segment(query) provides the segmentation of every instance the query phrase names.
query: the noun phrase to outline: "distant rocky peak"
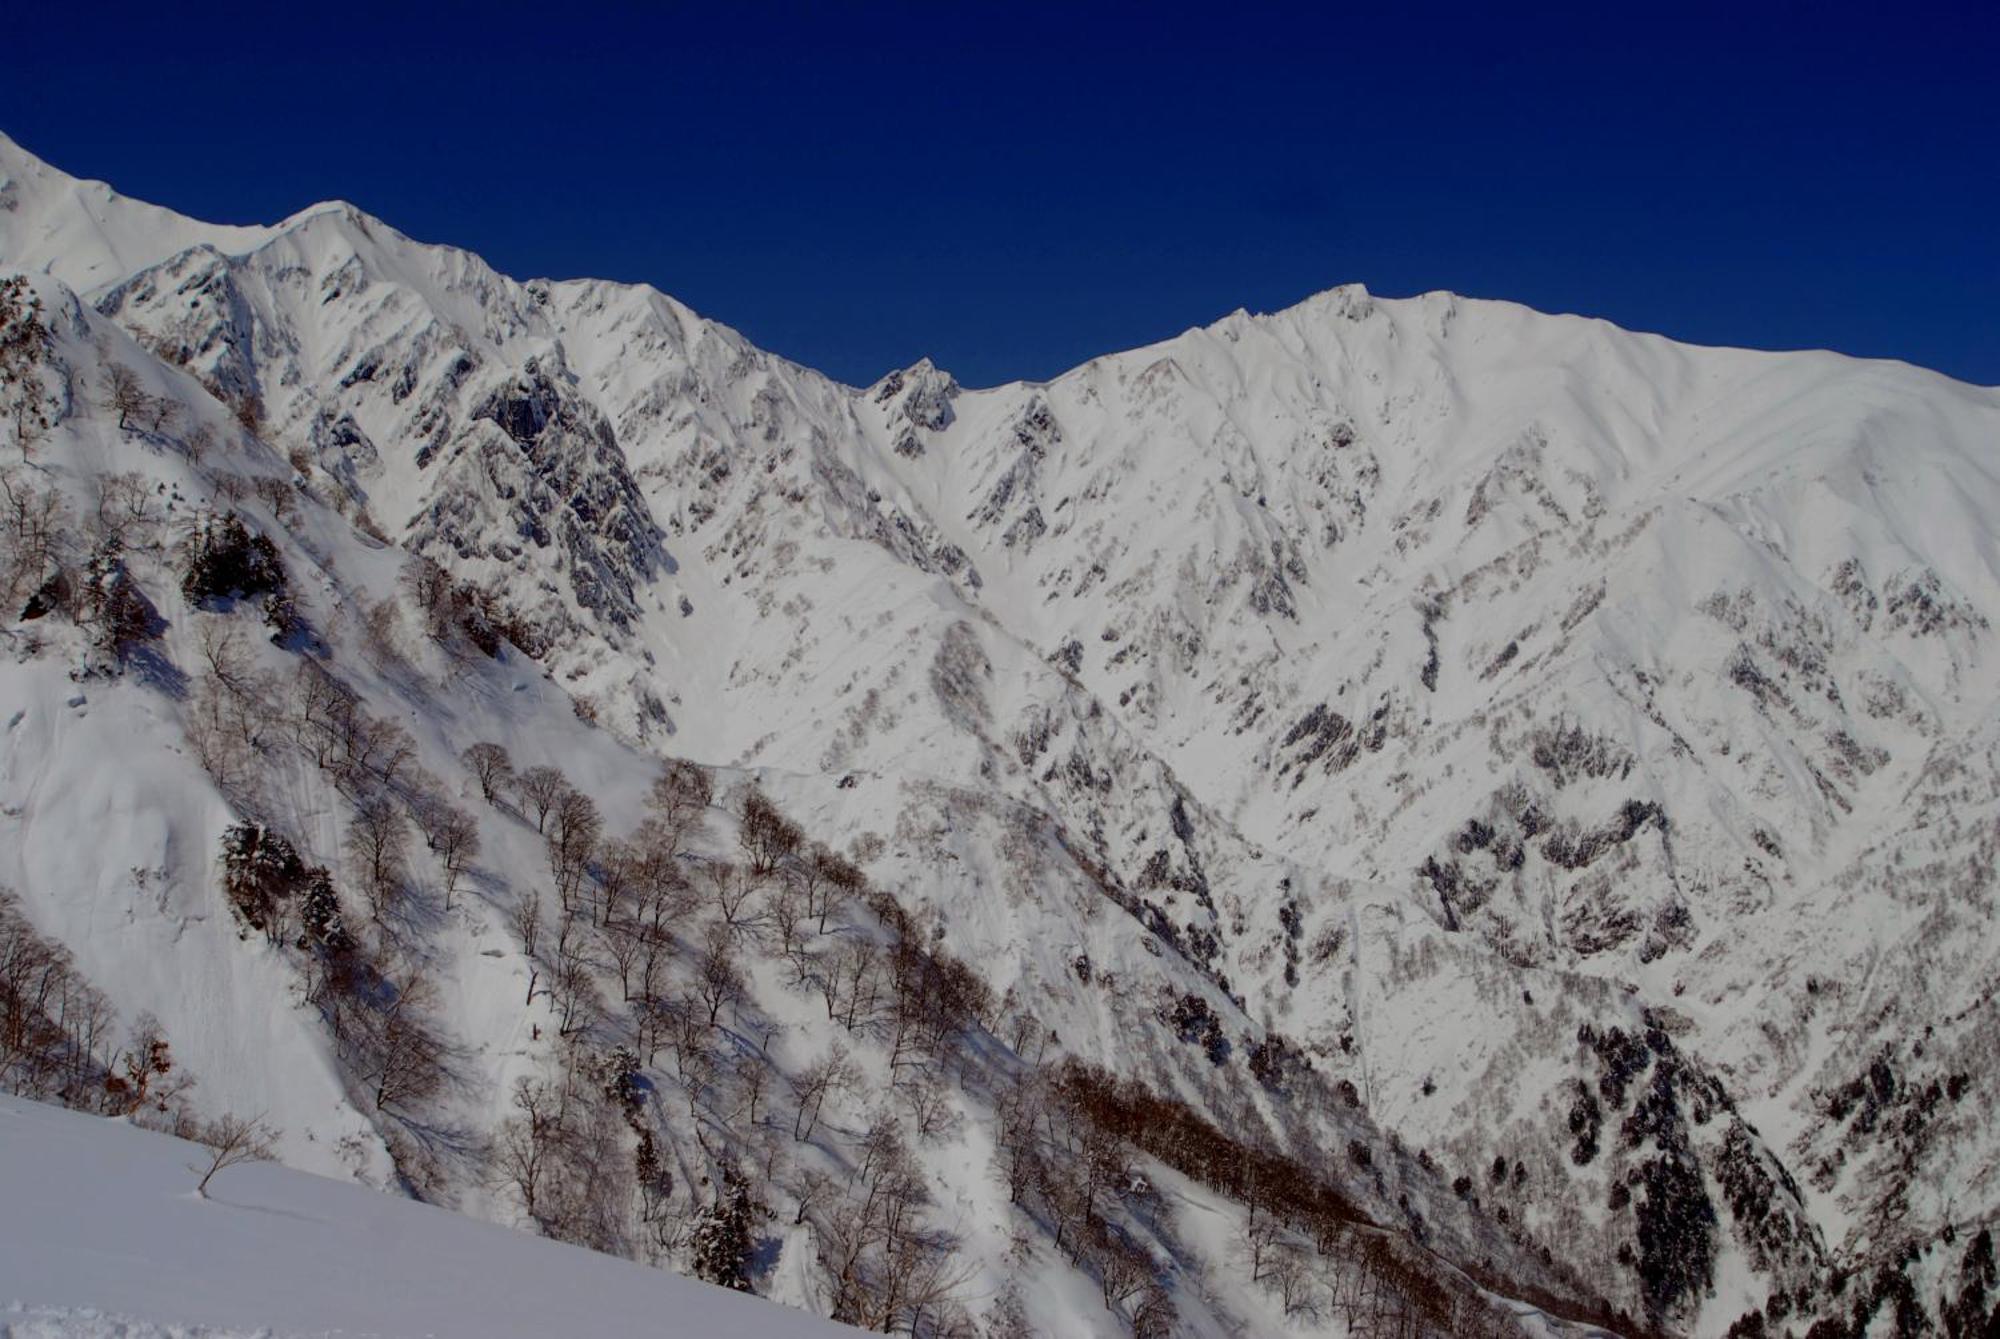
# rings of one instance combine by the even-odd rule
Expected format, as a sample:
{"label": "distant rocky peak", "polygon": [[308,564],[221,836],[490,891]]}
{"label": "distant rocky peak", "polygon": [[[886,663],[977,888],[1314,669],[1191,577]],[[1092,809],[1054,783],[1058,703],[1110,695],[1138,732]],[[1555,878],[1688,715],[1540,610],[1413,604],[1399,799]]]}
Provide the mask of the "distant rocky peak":
{"label": "distant rocky peak", "polygon": [[924,453],[923,434],[941,432],[955,421],[954,403],[961,390],[952,375],[936,367],[927,356],[908,368],[891,373],[869,389],[868,400],[886,409],[894,448],[899,454],[914,458]]}

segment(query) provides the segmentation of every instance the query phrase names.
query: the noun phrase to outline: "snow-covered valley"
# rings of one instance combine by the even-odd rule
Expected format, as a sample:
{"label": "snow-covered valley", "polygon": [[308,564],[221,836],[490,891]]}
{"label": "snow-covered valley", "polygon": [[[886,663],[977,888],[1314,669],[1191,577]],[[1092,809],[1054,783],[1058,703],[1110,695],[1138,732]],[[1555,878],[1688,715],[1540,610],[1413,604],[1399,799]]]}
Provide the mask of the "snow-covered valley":
{"label": "snow-covered valley", "polygon": [[[729,1285],[868,1328],[927,1334],[1550,1333],[1982,1333],[2000,1313],[1989,1230],[2000,1211],[2000,931],[1994,919],[2000,824],[2000,394],[1895,363],[1703,348],[1448,293],[1385,301],[1351,287],[1089,363],[1052,382],[969,390],[926,361],[854,389],[777,358],[650,288],[515,279],[337,203],[258,229],[203,225],[64,175],[0,137],[0,356],[6,357],[0,550],[0,1085],[171,1129],[257,1113],[285,1163]],[[1,1275],[21,1306],[93,1305]],[[625,1330],[579,1297],[573,1333]],[[341,1328],[293,1315],[185,1323]],[[0,1121],[9,1159],[34,1128]]]}

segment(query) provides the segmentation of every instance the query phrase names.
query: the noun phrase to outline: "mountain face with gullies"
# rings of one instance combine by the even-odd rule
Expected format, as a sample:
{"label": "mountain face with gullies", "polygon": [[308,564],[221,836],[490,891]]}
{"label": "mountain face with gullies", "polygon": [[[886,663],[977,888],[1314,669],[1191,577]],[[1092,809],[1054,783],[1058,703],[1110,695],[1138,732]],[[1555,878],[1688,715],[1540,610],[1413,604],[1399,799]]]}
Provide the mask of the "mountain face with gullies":
{"label": "mountain face with gullies", "polygon": [[[12,470],[10,496],[56,499],[55,542],[10,538],[0,885],[123,1019],[152,1014],[198,1081],[187,1103],[270,1112],[285,1160],[712,1278],[720,1211],[742,1190],[743,1287],[875,1329],[1065,1333],[1424,1332],[1980,1333],[2000,1306],[1989,1230],[2000,1207],[2000,948],[1994,867],[2000,836],[2000,394],[1887,361],[1690,347],[1594,321],[1439,293],[1388,301],[1351,286],[1088,363],[1050,382],[970,390],[926,360],[857,389],[781,359],[649,287],[513,278],[337,203],[254,229],[205,225],[66,176],[0,140],[0,268],[25,275],[47,327],[30,378],[51,412]],[[330,875],[377,994],[329,1004],[325,945],[245,933],[224,837],[253,822]],[[629,1201],[530,1206],[505,1152],[523,1127],[522,1086],[562,1094],[575,1169],[646,1164]],[[684,892],[644,935],[621,913],[668,759],[711,779],[660,879]],[[262,622],[245,592],[190,585],[190,551],[229,514],[278,556],[294,621]],[[554,769],[602,815],[581,853],[563,849],[523,784],[488,795],[463,758],[480,741]],[[383,1055],[350,1053],[407,992],[420,1001],[447,1078],[400,1102],[376,1100]],[[397,730],[389,752],[314,742],[310,680]],[[433,839],[439,805],[469,817],[478,852],[447,880]],[[147,602],[150,633],[107,642],[104,589],[124,581]],[[395,879],[356,861],[387,812],[410,828]],[[784,905],[817,894],[816,850],[856,893],[828,918]],[[914,1215],[867,1231],[893,1167]]]}

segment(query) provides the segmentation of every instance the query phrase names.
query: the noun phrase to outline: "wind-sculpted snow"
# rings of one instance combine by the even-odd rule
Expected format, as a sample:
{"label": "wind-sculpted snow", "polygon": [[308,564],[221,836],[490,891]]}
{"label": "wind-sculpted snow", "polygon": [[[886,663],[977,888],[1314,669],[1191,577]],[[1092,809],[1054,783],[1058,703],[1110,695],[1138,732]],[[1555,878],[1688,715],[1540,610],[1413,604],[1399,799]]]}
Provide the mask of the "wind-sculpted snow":
{"label": "wind-sculpted snow", "polygon": [[[512,281],[465,252],[417,243],[347,205],[318,206],[269,229],[210,228],[69,180],[0,140],[0,264],[35,271],[52,310],[80,294],[65,340],[79,407],[47,447],[80,498],[132,450],[91,397],[105,360],[131,361],[224,441],[246,436],[313,505],[263,518],[308,586],[304,612],[338,644],[398,580],[399,547],[433,561],[526,657],[418,691],[385,669],[379,698],[416,722],[424,767],[449,772],[499,703],[550,759],[609,748],[752,773],[813,838],[864,853],[868,877],[925,918],[936,943],[1031,1009],[1042,1045],[1177,1097],[1245,1140],[1332,1160],[1370,1223],[1581,1314],[1602,1299],[1635,1328],[1718,1334],[1754,1309],[1772,1334],[1912,1306],[1937,1319],[1960,1302],[1963,1245],[2000,1211],[1993,835],[2000,827],[1993,620],[2000,615],[2000,395],[1896,364],[1685,346],[1592,321],[1442,294],[1383,301],[1354,286],[1086,364],[1049,383],[968,390],[926,360],[854,389],[768,354],[654,290],[592,281]],[[447,1014],[494,1056],[525,1044],[476,1012],[501,1006],[465,986]],[[213,833],[175,830],[174,899],[197,902]],[[340,823],[302,782],[288,799],[331,851]],[[31,712],[15,775],[56,744]],[[198,473],[152,465],[149,479],[196,496]],[[644,788],[636,760],[598,767],[607,784]],[[490,1057],[469,1068],[496,1089],[518,1068]]]}

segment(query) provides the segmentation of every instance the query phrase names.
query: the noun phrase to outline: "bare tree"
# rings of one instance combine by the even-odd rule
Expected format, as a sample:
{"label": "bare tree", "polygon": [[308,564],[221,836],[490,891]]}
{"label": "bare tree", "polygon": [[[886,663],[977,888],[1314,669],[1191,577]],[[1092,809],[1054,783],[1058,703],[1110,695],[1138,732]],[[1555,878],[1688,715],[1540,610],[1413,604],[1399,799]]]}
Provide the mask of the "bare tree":
{"label": "bare tree", "polygon": [[427,975],[412,973],[381,1013],[380,1027],[375,1040],[375,1102],[378,1110],[411,1105],[434,1095],[444,1080],[445,1044],[427,1020],[428,1011],[435,1004],[435,994]]}
{"label": "bare tree", "polygon": [[845,937],[827,965],[820,979],[829,1019],[840,1021],[850,1032],[873,1019],[878,994],[880,950],[873,941],[859,935]]}
{"label": "bare tree", "polygon": [[265,1128],[260,1117],[245,1118],[231,1114],[225,1114],[212,1123],[197,1127],[195,1140],[208,1148],[212,1155],[206,1167],[197,1164],[190,1169],[201,1173],[195,1193],[205,1200],[209,1183],[222,1169],[252,1161],[266,1161],[275,1157],[276,1132]]}
{"label": "bare tree", "polygon": [[347,845],[357,876],[370,903],[373,919],[379,922],[401,890],[405,872],[404,850],[407,839],[407,823],[394,803],[384,795],[372,794],[361,798],[348,831]]}
{"label": "bare tree", "polygon": [[216,432],[208,423],[197,423],[185,436],[182,442],[183,449],[192,463],[200,465],[216,444]]}
{"label": "bare tree", "polygon": [[715,862],[705,867],[704,873],[712,898],[726,925],[732,929],[742,928],[753,920],[750,905],[760,886],[748,868],[729,862]]}
{"label": "bare tree", "polygon": [[1320,1289],[1316,1285],[1311,1257],[1306,1246],[1287,1238],[1277,1244],[1268,1273],[1270,1281],[1277,1291],[1287,1316],[1318,1318]]}
{"label": "bare tree", "polygon": [[544,832],[548,815],[565,792],[570,788],[561,770],[553,766],[540,765],[522,770],[517,776],[516,789],[526,805],[534,810],[538,833]]}
{"label": "bare tree", "polygon": [[674,1052],[677,1073],[683,1083],[688,1100],[690,1117],[696,1114],[701,1093],[713,1076],[716,1061],[712,1045],[712,1026],[703,1019],[700,1007],[693,999],[679,999],[668,1002],[662,1017],[667,1039]]}
{"label": "bare tree", "polygon": [[801,923],[806,914],[806,899],[795,884],[786,882],[768,902],[771,923],[778,933],[780,951],[795,968],[795,984],[803,982],[810,961],[804,952],[800,933]]}
{"label": "bare tree", "polygon": [[558,1035],[566,1038],[584,1031],[595,1022],[600,1013],[595,984],[595,966],[588,954],[589,942],[573,910],[566,910],[560,919],[556,964],[551,980],[550,995],[558,1020]]}
{"label": "bare tree", "polygon": [[[674,923],[691,914],[700,900],[678,859],[659,846],[640,844],[635,846],[636,861],[630,872],[635,918],[641,920],[653,934],[665,935]],[[643,824],[640,835],[644,836],[645,828]]]}
{"label": "bare tree", "polygon": [[244,741],[237,703],[213,675],[202,675],[196,682],[186,704],[184,727],[186,737],[196,759],[224,794],[237,795],[245,788],[252,774],[252,756]]}
{"label": "bare tree", "polygon": [[898,1085],[896,1091],[903,1101],[917,1135],[926,1140],[936,1137],[951,1127],[953,1112],[950,1087],[937,1070],[925,1068]]}
{"label": "bare tree", "polygon": [[478,781],[483,799],[490,803],[496,802],[514,777],[511,758],[507,750],[497,743],[481,742],[472,745],[463,752],[462,760]]}
{"label": "bare tree", "polygon": [[393,787],[418,755],[408,731],[395,722],[369,714],[350,693],[337,721],[339,750],[336,760],[335,779],[350,790],[363,786],[371,775],[386,787]]}
{"label": "bare tree", "polygon": [[322,768],[331,766],[337,754],[341,740],[347,732],[346,722],[359,708],[352,689],[311,657],[299,657],[292,684],[292,727],[296,744],[310,752],[316,765]]}
{"label": "bare tree", "polygon": [[45,386],[43,370],[52,349],[52,338],[42,315],[42,305],[24,275],[14,275],[0,281],[0,410],[13,424],[23,463],[29,460],[33,440],[49,427],[59,407]]}
{"label": "bare tree", "polygon": [[830,1199],[838,1184],[828,1173],[816,1167],[807,1167],[799,1173],[791,1188],[796,1200],[796,1210],[792,1225],[797,1226],[805,1224],[815,1208]]}
{"label": "bare tree", "polygon": [[1239,1244],[1250,1269],[1252,1281],[1260,1283],[1266,1282],[1268,1263],[1274,1259],[1275,1249],[1283,1237],[1282,1226],[1274,1215],[1267,1213],[1257,1214],[1254,1203],[1240,1235]]}
{"label": "bare tree", "polygon": [[146,548],[156,540],[161,514],[154,486],[135,471],[98,476],[95,487],[96,501],[91,519],[97,538],[115,540],[123,549]]}
{"label": "bare tree", "polygon": [[714,796],[713,778],[706,769],[686,760],[672,759],[667,762],[661,776],[654,781],[648,795],[647,804],[663,822],[678,830],[692,832],[705,818]]}
{"label": "bare tree", "polygon": [[597,847],[596,864],[598,891],[598,918],[600,925],[608,925],[616,920],[628,917],[631,902],[636,892],[642,858],[631,842],[615,838],[604,842]]}
{"label": "bare tree", "polygon": [[423,617],[426,633],[434,640],[442,642],[449,638],[456,624],[458,592],[455,583],[446,571],[433,560],[420,555],[411,560],[402,573],[402,585]]}
{"label": "bare tree", "polygon": [[925,1332],[928,1318],[938,1315],[967,1274],[954,1266],[955,1238],[922,1226],[921,1210],[927,1198],[926,1182],[892,1117],[879,1117],[863,1139],[853,1179],[853,1197],[831,1208],[815,1222],[821,1256],[833,1281],[832,1313],[875,1330]]}
{"label": "bare tree", "polygon": [[548,860],[564,910],[573,909],[577,904],[591,857],[602,829],[602,822],[595,801],[579,790],[565,784],[554,798],[549,814],[550,822],[547,837]]}
{"label": "bare tree", "polygon": [[472,814],[447,803],[440,802],[440,808],[433,818],[430,846],[437,853],[444,878],[444,902],[446,911],[450,909],[457,883],[479,852],[479,824]]}
{"label": "bare tree", "polygon": [[565,1102],[553,1085],[523,1077],[517,1079],[511,1102],[516,1113],[504,1122],[494,1146],[495,1172],[519,1194],[525,1214],[540,1227],[544,1227],[543,1212],[544,1191],[552,1166],[557,1162],[568,1135],[564,1115]]}
{"label": "bare tree", "polygon": [[772,1072],[769,1062],[761,1055],[745,1053],[738,1058],[734,1066],[738,1089],[743,1102],[742,1112],[746,1126],[754,1128],[759,1122],[759,1107],[768,1091]]}
{"label": "bare tree", "polygon": [[1153,1263],[1140,1248],[1123,1239],[1106,1234],[1095,1251],[1101,1294],[1106,1307],[1116,1312],[1139,1294],[1156,1275]]}
{"label": "bare tree", "polygon": [[228,724],[244,746],[254,749],[263,747],[265,733],[277,718],[276,698],[278,690],[273,676],[257,668],[235,625],[225,619],[204,618],[197,641],[198,650],[209,677],[222,690],[228,705]]}
{"label": "bare tree", "polygon": [[390,669],[402,667],[406,660],[401,633],[401,613],[394,598],[386,597],[363,608],[362,637],[364,648],[377,664]]}
{"label": "bare tree", "polygon": [[760,876],[772,873],[781,862],[797,852],[804,840],[802,831],[778,809],[760,789],[750,785],[744,792],[740,801],[739,843],[753,873]]}
{"label": "bare tree", "polygon": [[1045,1090],[1038,1071],[1028,1071],[1001,1085],[995,1093],[996,1140],[1001,1167],[1010,1195],[1009,1203],[1019,1203],[1040,1181],[1044,1173],[1041,1130],[1046,1110]]}
{"label": "bare tree", "polygon": [[0,594],[8,605],[42,584],[53,568],[59,576],[68,560],[75,532],[69,505],[59,489],[37,486],[25,472],[10,467],[0,470]]}
{"label": "bare tree", "polygon": [[539,967],[538,952],[543,918],[540,896],[531,889],[522,893],[512,912],[511,925],[522,944],[522,951],[528,961],[530,977],[527,989],[526,1003],[532,1003],[538,983]]}
{"label": "bare tree", "polygon": [[705,1009],[709,1026],[716,1027],[721,1009],[740,1000],[744,992],[744,984],[735,962],[733,940],[725,926],[711,925],[705,939],[704,946],[696,961],[695,994]]}
{"label": "bare tree", "polygon": [[793,881],[805,897],[806,914],[815,918],[819,933],[826,933],[828,920],[841,914],[850,903],[867,889],[867,881],[861,870],[853,862],[827,846],[815,843],[794,868]]}
{"label": "bare tree", "polygon": [[296,494],[290,481],[282,477],[271,475],[260,475],[253,480],[253,491],[277,520],[287,523],[297,511]]}
{"label": "bare tree", "polygon": [[157,437],[178,423],[181,413],[181,405],[167,396],[145,396],[139,415],[147,431]]}
{"label": "bare tree", "polygon": [[632,974],[644,955],[646,934],[643,926],[627,921],[611,921],[600,927],[599,934],[607,955],[611,960],[618,974],[622,1000],[629,1003],[632,999]]}
{"label": "bare tree", "polygon": [[854,1084],[858,1072],[845,1052],[837,1046],[828,1054],[799,1072],[792,1082],[796,1104],[794,1137],[801,1142],[810,1139],[828,1098],[843,1094]]}
{"label": "bare tree", "polygon": [[147,407],[149,398],[138,375],[132,369],[121,363],[110,363],[105,370],[105,407],[118,415],[118,428],[122,431],[130,431],[133,417],[143,414]]}

